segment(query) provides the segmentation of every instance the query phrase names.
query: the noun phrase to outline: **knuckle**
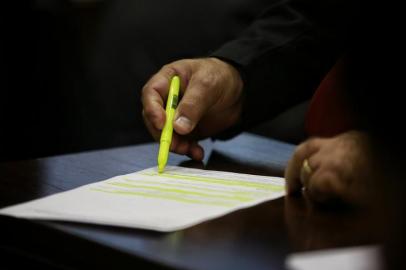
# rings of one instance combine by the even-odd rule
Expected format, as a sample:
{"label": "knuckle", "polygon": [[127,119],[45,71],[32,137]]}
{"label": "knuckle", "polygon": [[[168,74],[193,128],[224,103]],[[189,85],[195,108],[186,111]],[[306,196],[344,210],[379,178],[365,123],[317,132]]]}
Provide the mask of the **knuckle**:
{"label": "knuckle", "polygon": [[142,90],[140,100],[141,98],[141,102],[144,107],[148,102],[148,90],[145,86]]}
{"label": "knuckle", "polygon": [[149,93],[152,89],[151,84],[153,83],[154,79],[153,77],[149,79],[143,86],[141,90],[142,97],[143,96],[149,94]]}
{"label": "knuckle", "polygon": [[175,70],[172,63],[167,64],[163,65],[160,71],[166,73],[164,74],[168,74],[175,71]]}
{"label": "knuckle", "polygon": [[179,61],[175,62],[174,62],[167,64],[164,65],[159,72],[160,73],[164,75],[165,77],[169,78],[175,75],[180,73],[179,71],[183,69],[184,65],[183,62]]}
{"label": "knuckle", "polygon": [[144,106],[143,112],[143,116],[146,118],[150,118],[154,116],[155,114],[155,110],[150,106],[146,106],[145,108]]}
{"label": "knuckle", "polygon": [[298,158],[302,158],[303,159],[309,157],[309,155],[310,155],[318,150],[319,146],[319,140],[321,139],[316,138],[312,138],[298,145],[294,153]]}
{"label": "knuckle", "polygon": [[187,153],[188,149],[188,144],[185,142],[181,142],[183,143],[179,143],[177,147],[174,149],[174,153],[175,152],[179,154],[184,155]]}
{"label": "knuckle", "polygon": [[298,157],[296,158],[301,159],[305,157],[306,150],[307,146],[306,147],[306,142],[304,143],[302,143],[298,145],[294,151],[294,157]]}
{"label": "knuckle", "polygon": [[339,181],[338,177],[334,174],[330,173],[320,173],[317,179],[314,179],[314,183],[313,188],[314,192],[320,196],[320,197],[327,198],[337,197],[339,194],[339,190],[338,188],[339,184],[338,180]]}
{"label": "knuckle", "polygon": [[340,160],[336,159],[329,159],[327,163],[326,161],[325,167],[327,171],[328,170],[331,174],[336,175],[340,174],[344,167],[344,162]]}
{"label": "knuckle", "polygon": [[307,141],[307,146],[306,144],[307,150],[307,151],[312,152],[313,152],[319,148],[320,143],[321,139],[316,137],[317,138],[312,138]]}
{"label": "knuckle", "polygon": [[216,76],[211,72],[207,72],[203,75],[205,76],[200,76],[199,81],[199,83],[203,89],[211,88],[214,84],[216,80]]}
{"label": "knuckle", "polygon": [[142,92],[141,90],[142,95],[149,94],[147,93],[151,90],[150,85],[150,84],[148,81],[142,88]]}
{"label": "knuckle", "polygon": [[152,108],[145,108],[143,111],[144,122],[151,126],[152,126],[157,129],[161,129],[161,125],[163,125],[161,116]]}

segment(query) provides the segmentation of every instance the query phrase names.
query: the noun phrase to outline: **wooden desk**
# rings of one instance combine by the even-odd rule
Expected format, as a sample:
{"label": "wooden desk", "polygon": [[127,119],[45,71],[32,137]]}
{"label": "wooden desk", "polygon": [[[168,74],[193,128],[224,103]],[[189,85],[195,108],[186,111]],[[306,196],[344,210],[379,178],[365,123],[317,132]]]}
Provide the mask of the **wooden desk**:
{"label": "wooden desk", "polygon": [[[23,266],[36,266],[66,269],[88,268],[92,267],[122,269],[133,269],[137,266],[161,268],[200,269],[283,269],[284,258],[288,252],[374,243],[381,240],[380,228],[373,214],[367,211],[324,210],[312,207],[303,197],[290,197],[267,202],[252,208],[241,210],[181,231],[170,233],[160,233],[133,229],[72,223],[28,221],[5,217],[0,217],[0,257],[0,268],[8,264]],[[116,175],[129,173],[156,165],[157,144],[145,144],[136,146],[53,157],[35,160],[0,164],[0,207],[11,205],[109,178]],[[245,133],[229,141],[225,142],[205,143],[207,153],[204,164],[195,163],[182,156],[172,155],[168,164],[200,168],[204,166],[208,169],[281,176],[285,165],[290,156],[294,146]]]}

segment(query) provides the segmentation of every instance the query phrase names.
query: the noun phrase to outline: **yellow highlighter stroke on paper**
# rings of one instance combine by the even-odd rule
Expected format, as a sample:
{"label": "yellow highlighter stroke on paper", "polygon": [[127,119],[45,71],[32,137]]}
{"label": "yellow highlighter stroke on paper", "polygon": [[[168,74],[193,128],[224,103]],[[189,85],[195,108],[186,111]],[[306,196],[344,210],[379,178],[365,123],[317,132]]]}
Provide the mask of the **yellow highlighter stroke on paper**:
{"label": "yellow highlighter stroke on paper", "polygon": [[180,85],[180,80],[179,76],[174,76],[171,80],[168,97],[166,105],[166,118],[164,127],[162,131],[160,139],[160,143],[158,155],[158,172],[162,173],[164,170],[168,160],[169,150],[171,144],[173,132],[173,122],[176,109],[178,104]]}
{"label": "yellow highlighter stroke on paper", "polygon": [[66,221],[144,229],[166,232],[184,229],[202,222],[222,216],[239,209],[250,207],[266,201],[282,197],[285,193],[285,182],[283,178],[275,177],[206,170],[173,166],[165,166],[165,173],[158,173],[156,167],[149,168],[133,173],[117,176],[45,197],[0,209],[0,215],[5,215],[23,218]]}

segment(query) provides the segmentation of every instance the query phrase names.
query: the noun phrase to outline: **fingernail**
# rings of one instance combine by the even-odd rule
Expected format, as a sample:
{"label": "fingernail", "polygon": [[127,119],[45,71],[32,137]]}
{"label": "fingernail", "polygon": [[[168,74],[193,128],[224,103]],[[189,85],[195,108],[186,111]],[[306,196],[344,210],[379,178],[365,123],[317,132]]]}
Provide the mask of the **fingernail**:
{"label": "fingernail", "polygon": [[175,122],[180,128],[186,131],[190,131],[191,130],[193,126],[191,120],[184,116],[181,116],[177,118]]}

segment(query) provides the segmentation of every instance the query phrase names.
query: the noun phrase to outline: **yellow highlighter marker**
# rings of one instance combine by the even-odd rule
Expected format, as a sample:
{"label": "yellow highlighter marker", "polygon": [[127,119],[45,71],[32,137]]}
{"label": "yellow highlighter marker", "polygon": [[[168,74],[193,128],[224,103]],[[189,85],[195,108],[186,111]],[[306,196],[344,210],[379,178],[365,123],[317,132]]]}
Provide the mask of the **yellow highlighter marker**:
{"label": "yellow highlighter marker", "polygon": [[166,165],[168,158],[170,145],[171,145],[173,130],[173,123],[176,107],[177,109],[180,84],[180,79],[178,76],[174,76],[171,80],[171,82],[167,101],[166,108],[166,119],[164,127],[162,131],[160,139],[160,143],[158,157],[158,173],[162,173]]}

